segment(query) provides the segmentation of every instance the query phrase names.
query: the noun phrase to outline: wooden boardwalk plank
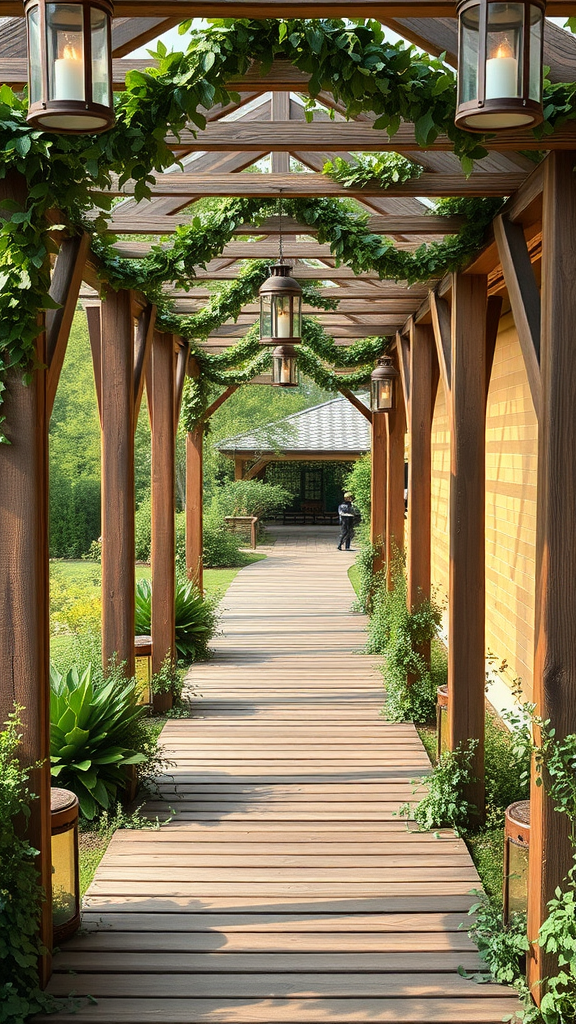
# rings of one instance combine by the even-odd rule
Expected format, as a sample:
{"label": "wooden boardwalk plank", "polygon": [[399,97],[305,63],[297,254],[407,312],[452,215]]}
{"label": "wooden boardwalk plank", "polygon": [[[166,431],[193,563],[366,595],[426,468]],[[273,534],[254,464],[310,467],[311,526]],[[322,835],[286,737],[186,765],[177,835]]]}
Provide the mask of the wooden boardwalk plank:
{"label": "wooden boardwalk plank", "polygon": [[69,941],[55,958],[51,992],[80,997],[74,1016],[64,1010],[49,1018],[55,1024],[307,1024],[494,1024],[517,1009],[515,993],[494,984],[477,986],[457,972],[482,970],[478,955],[464,928],[478,878],[464,843],[445,829],[439,837],[410,830],[396,812],[413,795],[412,779],[429,771],[429,763],[413,725],[388,723],[381,717],[382,681],[377,659],[359,653],[364,642],[365,619],[349,611],[353,596],[346,572],[352,556],[336,552],[334,529],[276,528],[278,539],[267,560],[250,566],[236,577],[224,600],[224,633],[215,642],[215,658],[191,670],[193,718],[170,720],[162,732],[163,749],[170,761],[145,812],[167,822],[157,829],[116,832],[86,897],[82,932]]}

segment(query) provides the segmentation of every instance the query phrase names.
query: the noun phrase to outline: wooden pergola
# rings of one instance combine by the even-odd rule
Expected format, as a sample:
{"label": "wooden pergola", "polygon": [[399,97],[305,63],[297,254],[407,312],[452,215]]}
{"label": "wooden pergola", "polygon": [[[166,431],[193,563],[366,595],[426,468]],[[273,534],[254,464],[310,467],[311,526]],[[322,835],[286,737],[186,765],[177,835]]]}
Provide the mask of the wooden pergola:
{"label": "wooden pergola", "polygon": [[[256,66],[234,86],[241,101],[206,111],[207,129],[169,140],[184,168],[158,175],[149,201],[136,203],[129,184],[113,192],[126,198],[114,208],[109,227],[119,235],[168,233],[190,220],[189,205],[204,196],[355,197],[370,215],[371,230],[386,233],[408,249],[459,228],[457,219],[429,216],[420,196],[510,196],[477,259],[462,271],[411,289],[340,265],[307,225],[284,221],[287,255],[297,261],[295,277],[329,281],[324,293],[341,298],[338,311],[319,318],[339,345],[364,336],[393,335],[403,395],[393,415],[372,417],[373,500],[371,534],[387,564],[394,548],[407,548],[409,602],[413,606],[430,594],[431,428],[436,389],[441,378],[450,404],[450,542],[449,677],[451,746],[478,738],[477,777],[470,796],[480,809],[483,803],[485,552],[484,517],[486,396],[502,308],[512,310],[539,424],[535,695],[540,715],[551,719],[560,737],[576,731],[576,538],[573,525],[576,495],[573,327],[576,317],[576,123],[571,121],[542,142],[523,131],[505,132],[488,143],[489,154],[467,179],[445,136],[425,151],[417,148],[413,126],[404,123],[393,138],[374,130],[367,114],[348,122],[329,93],[318,98],[336,117],[320,110],[308,125],[298,93],[306,89],[306,75],[280,62],[262,76]],[[48,426],[74,310],[82,295],[88,318],[102,433],[102,628],[104,660],[115,654],[131,675],[134,667],[134,428],[145,387],[152,425],[152,628],[155,672],[174,649],[174,459],[176,431],[185,376],[200,372],[184,337],[155,331],[155,309],[139,294],[111,289],[98,278],[98,264],[85,237],[61,237],[50,289],[61,308],[46,313],[31,385],[23,388],[16,373],[10,379],[4,410],[10,445],[0,445],[1,515],[0,544],[0,709],[4,719],[15,702],[26,707],[23,757],[37,768],[31,839],[40,851],[41,876],[48,898],[43,907],[43,940],[51,945],[50,854],[48,508]],[[455,4],[446,0],[313,0],[305,5],[284,0],[117,0],[113,37],[115,86],[122,88],[127,69],[150,64],[127,57],[131,50],[189,17],[373,17],[429,52],[456,64]],[[533,786],[529,933],[536,936],[548,902],[572,863],[565,823],[542,788]],[[326,159],[368,149],[402,152],[423,167],[422,177],[388,188],[345,189],[321,174]],[[202,422],[187,438],[187,555],[190,572],[201,579]],[[234,279],[242,259],[276,257],[279,223],[274,216],[254,230],[259,242],[232,242],[196,276],[207,282]],[[0,65],[0,79],[20,87],[27,77],[22,3],[0,0]],[[576,40],[547,21],[544,59],[553,81],[569,81],[576,63]],[[256,304],[249,303],[237,323],[224,325],[203,343],[207,351],[220,352],[235,341],[256,318]],[[198,286],[190,293],[171,291],[177,313],[200,310],[210,291]],[[410,433],[410,508],[404,537],[404,434]],[[21,180],[0,180],[0,198],[23,199]],[[142,257],[149,247],[127,239],[116,244],[120,256]],[[550,0],[548,15],[576,15],[575,0]],[[548,973],[536,946],[529,965],[532,983]],[[270,153],[269,172],[240,174]],[[525,151],[550,150],[536,168]],[[235,388],[228,388],[203,416],[205,421]],[[292,171],[292,158],[309,173]]]}

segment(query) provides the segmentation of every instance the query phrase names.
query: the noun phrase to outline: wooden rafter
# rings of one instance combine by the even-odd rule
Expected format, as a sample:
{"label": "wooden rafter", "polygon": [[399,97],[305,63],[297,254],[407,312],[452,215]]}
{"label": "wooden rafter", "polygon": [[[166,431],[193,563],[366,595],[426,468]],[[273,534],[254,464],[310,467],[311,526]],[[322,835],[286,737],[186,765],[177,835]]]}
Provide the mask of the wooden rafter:
{"label": "wooden rafter", "polygon": [[540,323],[541,319],[540,294],[532,266],[524,232],[520,224],[514,223],[504,216],[498,216],[494,223],[494,232],[501,264],[525,365],[533,403],[537,417],[540,411],[542,388],[540,370]]}
{"label": "wooden rafter", "polygon": [[156,307],[148,304],[139,315],[137,322],[134,343],[134,426],[136,426],[142,398],[153,338],[156,315]]}
{"label": "wooden rafter", "polygon": [[441,378],[447,394],[451,392],[451,331],[451,313],[447,300],[431,291],[429,297],[431,316]]}
{"label": "wooden rafter", "polygon": [[[115,15],[119,18],[142,18],[149,15],[179,21],[191,18],[301,18],[303,13],[301,0],[118,0],[115,4]],[[308,0],[305,11],[307,18],[373,18],[377,19],[400,18],[453,18],[455,14],[454,0]],[[576,0],[549,0],[546,13],[550,17],[568,17],[576,14]],[[17,0],[0,0],[0,17],[22,17],[22,7]]]}
{"label": "wooden rafter", "polygon": [[371,423],[373,418],[371,410],[359,399],[356,396],[349,388],[343,387],[339,387],[338,390],[367,420]]}
{"label": "wooden rafter", "polygon": [[[328,196],[361,198],[382,195],[382,188],[377,185],[366,185],[361,188],[345,188],[338,183],[320,174],[268,174],[260,173],[240,174],[236,173],[228,174],[179,173],[157,175],[155,183],[150,186],[152,196],[185,197],[190,201],[203,197],[254,197],[315,198]],[[425,172],[418,178],[392,185],[385,190],[388,197],[401,196],[412,197],[423,196],[498,196],[516,191],[522,184],[526,176],[521,173],[473,173],[467,178],[462,174],[429,174]],[[116,182],[108,192],[112,195],[132,195],[135,185],[130,182],[121,187]]]}
{"label": "wooden rafter", "polygon": [[[367,230],[378,234],[431,235],[455,234],[463,225],[464,218],[457,216],[436,216],[432,214],[419,216],[413,215],[398,216],[390,215],[375,215],[369,218],[366,226]],[[136,212],[130,216],[120,214],[112,216],[109,222],[110,230],[116,235],[136,234],[170,235],[177,226],[191,224],[193,217],[186,214],[177,214],[160,217]],[[237,226],[234,233],[238,235],[255,234],[253,235],[274,234],[279,231],[279,218],[271,217],[259,225],[244,224]],[[310,226],[285,217],[282,221],[282,232],[284,236],[299,235],[316,235],[319,228],[314,225]]]}
{"label": "wooden rafter", "polygon": [[67,346],[69,334],[81,287],[84,268],[90,242],[90,236],[84,233],[72,238],[64,239],[59,251],[52,276],[50,291],[51,298],[59,304],[59,308],[47,310],[45,315],[46,335],[46,357],[48,369],[46,385],[47,389],[47,416],[51,415]]}
{"label": "wooden rafter", "polygon": [[175,354],[174,393],[174,417],[175,429],[178,423],[180,415],[184,386],[185,381],[187,374],[190,355],[190,347],[188,342],[181,338],[178,338]]}
{"label": "wooden rafter", "polygon": [[202,423],[207,422],[217,410],[237,389],[239,385],[229,385],[205,411],[202,416]]}

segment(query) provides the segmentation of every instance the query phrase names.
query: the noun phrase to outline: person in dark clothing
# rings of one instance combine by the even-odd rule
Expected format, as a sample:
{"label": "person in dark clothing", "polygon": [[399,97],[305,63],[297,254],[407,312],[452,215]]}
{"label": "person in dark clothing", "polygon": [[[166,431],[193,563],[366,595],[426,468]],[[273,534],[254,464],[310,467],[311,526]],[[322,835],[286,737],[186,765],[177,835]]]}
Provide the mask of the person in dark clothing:
{"label": "person in dark clothing", "polygon": [[343,502],[339,505],[338,510],[339,520],[341,528],[339,542],[337,546],[338,550],[342,550],[344,545],[345,550],[349,550],[351,541],[353,537],[355,524],[359,518],[359,513],[353,504],[353,495],[349,492],[345,493]]}

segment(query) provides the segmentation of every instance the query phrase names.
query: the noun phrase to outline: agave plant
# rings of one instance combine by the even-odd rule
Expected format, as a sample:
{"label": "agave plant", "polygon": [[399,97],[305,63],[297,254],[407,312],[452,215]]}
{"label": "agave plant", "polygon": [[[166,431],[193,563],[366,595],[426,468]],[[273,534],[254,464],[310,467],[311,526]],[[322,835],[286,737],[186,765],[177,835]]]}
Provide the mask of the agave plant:
{"label": "agave plant", "polygon": [[[193,582],[177,581],[175,603],[176,637],[176,645],[179,657],[188,661],[192,661],[205,652],[209,639],[213,636],[215,629],[215,617],[213,605],[203,597]],[[150,581],[144,579],[137,582],[136,591],[136,605],[135,628],[136,634],[149,634],[151,629],[151,609],[152,587]]]}
{"label": "agave plant", "polygon": [[52,777],[78,796],[82,814],[89,819],[94,818],[99,809],[107,809],[127,782],[124,766],[145,762],[145,755],[125,746],[125,738],[130,728],[143,713],[143,708],[136,706],[135,681],[118,683],[117,677],[100,686],[94,685],[92,664],[81,673],[74,667],[63,675],[51,666],[51,697],[50,701]]}

